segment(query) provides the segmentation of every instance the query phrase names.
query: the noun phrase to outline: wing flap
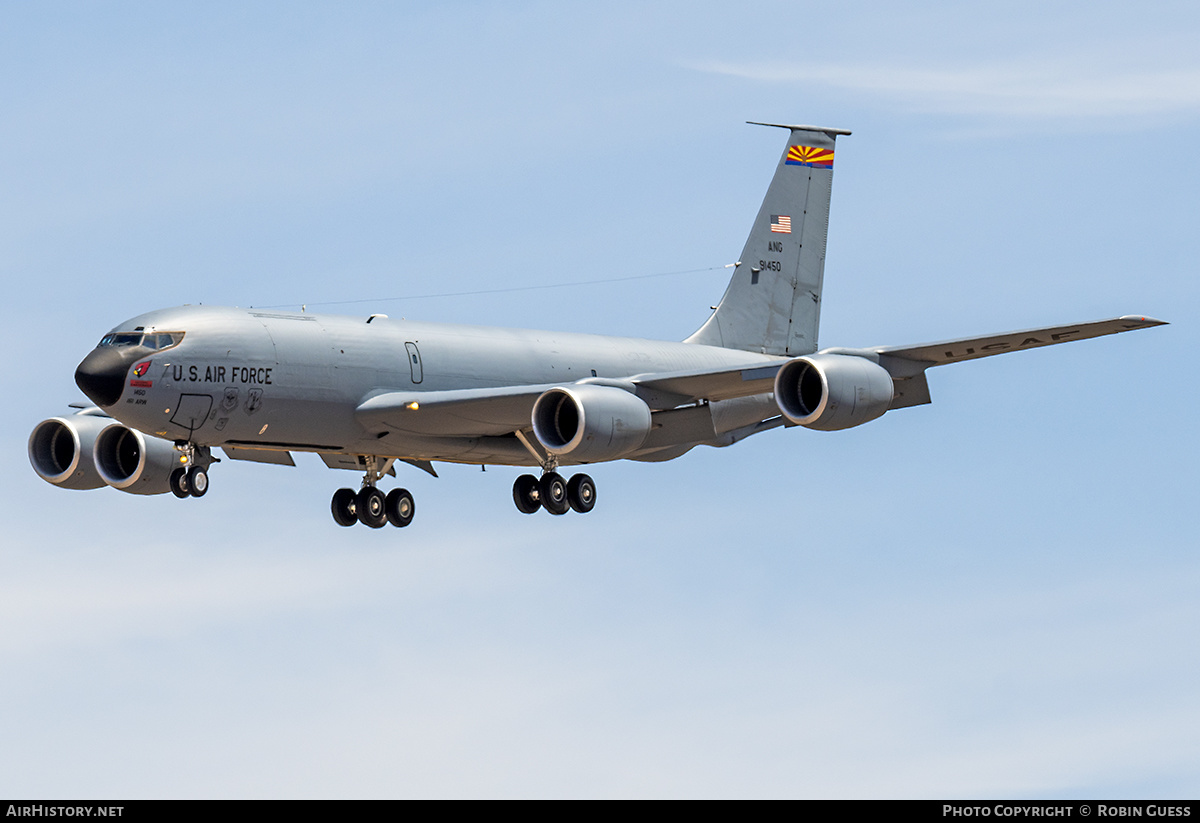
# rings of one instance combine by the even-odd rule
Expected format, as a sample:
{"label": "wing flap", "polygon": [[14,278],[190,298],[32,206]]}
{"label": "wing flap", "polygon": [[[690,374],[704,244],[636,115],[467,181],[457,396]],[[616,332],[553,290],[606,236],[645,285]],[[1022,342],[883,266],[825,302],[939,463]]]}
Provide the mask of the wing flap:
{"label": "wing flap", "polygon": [[777,362],[764,364],[760,362],[749,366],[731,369],[639,375],[629,379],[637,387],[639,395],[643,392],[658,392],[667,393],[681,399],[673,405],[679,405],[701,399],[714,400],[725,400],[767,393],[773,390],[774,378],[779,369],[787,360],[782,358]]}
{"label": "wing flap", "polygon": [[922,371],[920,374],[904,378],[893,376],[893,400],[889,406],[889,410],[909,407],[931,403],[931,399],[926,374]]}
{"label": "wing flap", "polygon": [[221,449],[229,459],[235,460],[277,465],[296,466],[290,451],[268,449],[226,446]]}

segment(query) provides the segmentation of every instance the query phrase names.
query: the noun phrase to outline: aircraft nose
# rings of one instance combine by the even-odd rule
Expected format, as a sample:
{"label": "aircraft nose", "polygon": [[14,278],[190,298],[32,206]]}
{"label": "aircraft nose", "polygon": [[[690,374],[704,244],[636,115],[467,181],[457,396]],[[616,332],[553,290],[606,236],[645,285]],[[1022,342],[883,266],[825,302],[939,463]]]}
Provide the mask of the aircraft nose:
{"label": "aircraft nose", "polygon": [[99,406],[104,407],[114,405],[122,394],[125,377],[132,362],[138,353],[127,348],[97,348],[87,355],[77,368],[75,375],[75,381],[84,394]]}

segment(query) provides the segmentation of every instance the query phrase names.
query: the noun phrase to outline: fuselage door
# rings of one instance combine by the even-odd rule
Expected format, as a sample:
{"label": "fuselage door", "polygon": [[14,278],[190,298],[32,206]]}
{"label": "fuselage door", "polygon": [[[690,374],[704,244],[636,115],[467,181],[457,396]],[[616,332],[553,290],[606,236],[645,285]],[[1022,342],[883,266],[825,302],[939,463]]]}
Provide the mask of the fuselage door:
{"label": "fuselage door", "polygon": [[412,382],[415,384],[421,383],[423,379],[423,373],[419,350],[415,342],[406,342],[405,345],[409,361]]}
{"label": "fuselage door", "polygon": [[212,406],[213,398],[209,395],[183,393],[180,398],[170,422],[192,432],[200,428],[204,423]]}

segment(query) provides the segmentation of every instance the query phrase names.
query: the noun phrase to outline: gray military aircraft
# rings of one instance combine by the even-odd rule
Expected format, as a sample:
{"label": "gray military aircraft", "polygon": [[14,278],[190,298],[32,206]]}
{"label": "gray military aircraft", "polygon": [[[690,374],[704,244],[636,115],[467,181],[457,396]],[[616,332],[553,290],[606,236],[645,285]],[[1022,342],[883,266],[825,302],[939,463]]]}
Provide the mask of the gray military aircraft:
{"label": "gray military aircraft", "polygon": [[54,485],[72,489],[113,488],[136,494],[205,495],[215,447],[229,458],[294,466],[291,451],[315,452],[331,467],[362,470],[361,489],[340,488],[332,497],[332,516],[339,525],[407,526],[415,513],[414,497],[401,487],[384,494],[377,486],[399,460],[437,476],[432,461],[540,467],[542,475],[522,474],[513,485],[513,499],[520,512],[588,512],[596,505],[596,484],[583,472],[564,480],[559,468],[615,460],[662,461],[677,458],[698,445],[723,446],[782,425],[830,431],[862,425],[894,409],[930,403],[926,372],[930,367],[1159,325],[1163,321],[1135,316],[913,346],[816,349],[836,138],[847,130],[785,124],[789,138],[723,298],[703,326],[681,343],[567,333],[392,321],[384,315],[350,317],[190,305],[147,313],[115,326],[77,368],[75,382],[95,405],[37,424],[27,448],[36,473]]}

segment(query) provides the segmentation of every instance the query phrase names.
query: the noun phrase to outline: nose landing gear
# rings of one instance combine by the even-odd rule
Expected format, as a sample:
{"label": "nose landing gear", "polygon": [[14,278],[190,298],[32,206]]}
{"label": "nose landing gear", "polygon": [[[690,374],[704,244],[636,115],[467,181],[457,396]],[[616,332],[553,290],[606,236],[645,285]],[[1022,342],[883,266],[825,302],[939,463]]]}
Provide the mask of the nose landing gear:
{"label": "nose landing gear", "polygon": [[211,449],[206,446],[199,446],[190,442],[176,442],[175,447],[181,454],[181,466],[173,470],[168,478],[168,484],[171,491],[177,498],[202,497],[208,491],[209,485],[207,469],[212,463],[219,461],[211,456]]}

